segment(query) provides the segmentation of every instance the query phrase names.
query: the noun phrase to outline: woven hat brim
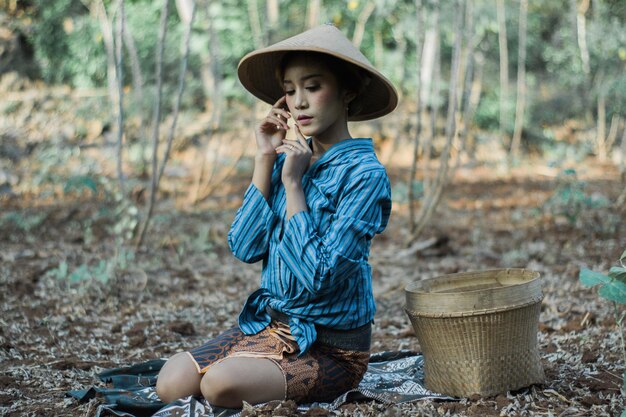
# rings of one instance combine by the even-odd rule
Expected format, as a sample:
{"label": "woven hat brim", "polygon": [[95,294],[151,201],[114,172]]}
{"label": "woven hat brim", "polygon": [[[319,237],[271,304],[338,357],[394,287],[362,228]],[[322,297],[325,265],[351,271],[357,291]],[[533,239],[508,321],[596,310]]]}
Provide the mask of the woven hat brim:
{"label": "woven hat brim", "polygon": [[341,54],[323,47],[311,46],[303,44],[285,45],[290,40],[288,39],[275,45],[251,52],[241,59],[238,68],[238,76],[243,86],[256,97],[270,104],[274,104],[284,93],[275,75],[275,70],[284,55],[291,51],[309,51],[329,54],[352,64],[368,72],[372,80],[360,96],[362,110],[356,115],[350,116],[349,121],[359,121],[375,119],[391,112],[396,108],[398,101],[398,96],[394,87],[391,82],[371,65],[359,51],[357,59]]}

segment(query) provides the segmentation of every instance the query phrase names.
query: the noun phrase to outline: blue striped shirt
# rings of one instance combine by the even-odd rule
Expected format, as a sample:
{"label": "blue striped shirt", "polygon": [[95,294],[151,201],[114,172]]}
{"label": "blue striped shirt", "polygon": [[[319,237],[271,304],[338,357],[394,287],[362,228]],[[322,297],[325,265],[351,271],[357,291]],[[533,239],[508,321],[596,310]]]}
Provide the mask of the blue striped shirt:
{"label": "blue striped shirt", "polygon": [[316,340],[316,325],[343,330],[353,329],[371,322],[376,312],[372,289],[372,274],[368,260],[371,238],[385,229],[391,212],[391,193],[389,180],[384,167],[377,159],[371,138],[345,139],[331,147],[303,174],[302,183],[308,209],[297,213],[287,220],[285,191],[281,181],[281,173],[285,155],[280,153],[275,162],[271,179],[271,191],[267,201],[253,183],[248,188],[228,235],[229,246],[237,258],[248,263],[263,262],[260,288],[249,296],[239,317],[239,326],[245,334],[257,334],[272,321],[266,311],[267,306],[290,316],[289,325],[303,355]]}

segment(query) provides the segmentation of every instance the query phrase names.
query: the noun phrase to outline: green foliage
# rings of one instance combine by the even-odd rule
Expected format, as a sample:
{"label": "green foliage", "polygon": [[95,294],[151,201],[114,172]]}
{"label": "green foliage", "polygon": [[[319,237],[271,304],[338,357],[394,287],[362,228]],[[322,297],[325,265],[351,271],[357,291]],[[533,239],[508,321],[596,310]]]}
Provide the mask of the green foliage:
{"label": "green foliage", "polygon": [[609,206],[611,202],[605,197],[589,195],[585,192],[585,183],[577,179],[577,172],[573,169],[566,169],[559,175],[557,185],[553,195],[548,199],[544,207],[551,215],[565,217],[570,226],[575,226],[579,220],[582,213],[586,211]]}
{"label": "green foliage", "polygon": [[75,175],[68,178],[65,183],[63,190],[65,194],[67,194],[73,191],[81,192],[82,190],[87,189],[91,191],[94,196],[97,192],[97,184],[93,177],[89,175]]}
{"label": "green foliage", "polygon": [[478,105],[474,118],[474,122],[479,128],[489,130],[497,130],[499,127],[499,99],[492,91],[484,95],[483,96]]}
{"label": "green foliage", "polygon": [[[606,96],[607,123],[615,113],[623,115],[626,104],[626,7],[624,1],[614,0],[593,3],[585,16],[589,54],[589,72],[585,72],[577,37],[575,17],[576,5],[569,0],[554,0],[549,2],[530,2],[528,11],[527,50],[527,104],[525,129],[540,130],[570,118],[590,121],[595,112],[595,101],[600,93]],[[107,60],[100,24],[87,5],[94,4],[80,0],[33,0],[25,10],[20,26],[27,35],[42,77],[49,82],[85,87],[105,87]],[[236,68],[241,57],[257,47],[251,29],[249,2],[242,0],[223,0],[198,8],[192,32],[186,90],[182,109],[200,109],[211,98],[208,71],[217,70],[222,98],[250,102],[254,99],[239,85]],[[362,13],[371,3],[376,5],[366,24],[361,50],[390,79],[410,102],[415,95],[417,34],[415,28],[416,15],[415,4],[412,0],[347,0],[339,2],[324,2],[321,11],[320,22],[333,22],[351,38]],[[473,41],[485,60],[483,71],[483,93],[475,115],[475,123],[480,129],[498,130],[500,109],[498,27],[493,2],[475,2],[473,6]],[[161,1],[133,0],[126,2],[127,31],[133,39],[145,85],[143,102],[139,103],[133,94],[126,94],[126,115],[148,114],[155,97],[155,51],[157,47]],[[264,2],[255,2],[262,36],[261,43],[267,45],[270,35],[275,41],[296,34],[305,28],[307,3],[300,0],[282,0],[280,6],[280,21],[277,28],[270,28]],[[184,27],[171,4],[164,58],[164,112],[170,111],[175,96],[181,53],[181,43]],[[430,1],[422,1],[423,31],[432,27],[434,7],[439,8],[440,18],[437,27],[441,40],[441,79],[444,90],[448,79],[454,38],[453,16],[460,10]],[[506,117],[504,131],[512,133],[516,93],[515,86],[517,62],[519,10],[518,3],[505,2],[509,59],[508,65],[509,97],[504,105]],[[125,47],[124,85],[132,85],[131,56]],[[108,0],[104,2],[109,20],[116,17],[118,3]],[[8,103],[0,110],[10,114],[15,108]]]}
{"label": "green foliage", "polygon": [[[584,268],[579,272],[579,279],[582,285],[589,287],[599,286],[598,295],[603,298],[613,303],[615,320],[618,327],[621,343],[622,352],[624,359],[626,365],[626,345],[624,341],[624,335],[623,322],[626,315],[626,311],[618,312],[617,304],[626,305],[626,267],[623,262],[626,261],[626,249],[622,254],[619,260],[621,267],[612,267],[607,275]],[[623,378],[622,395],[626,395],[626,370],[623,371]],[[622,416],[626,413],[624,409]]]}
{"label": "green foliage", "polygon": [[[408,196],[409,188],[407,183],[403,181],[396,181],[392,189],[392,200],[401,204],[404,204],[408,202]],[[414,199],[419,199],[423,197],[424,193],[424,186],[423,181],[413,180],[412,185],[413,189],[413,193]]]}
{"label": "green foliage", "polygon": [[98,281],[105,284],[115,277],[116,270],[128,268],[135,258],[134,252],[121,246],[117,254],[109,259],[100,259],[95,262],[82,264],[70,271],[69,263],[65,260],[60,262],[57,268],[48,271],[47,275],[64,282],[68,285],[84,282]]}
{"label": "green foliage", "polygon": [[103,176],[98,176],[98,183],[105,193],[105,200],[95,216],[86,223],[87,230],[93,222],[103,222],[108,225],[107,230],[111,235],[115,236],[118,246],[131,240],[139,223],[139,210],[133,202],[123,196],[119,190],[115,181]]}
{"label": "green foliage", "polygon": [[29,38],[42,75],[45,80],[52,83],[59,83],[68,82],[77,86],[86,87],[103,84],[106,79],[106,56],[102,47],[102,38],[96,21],[90,17],[84,5],[79,0],[59,0],[52,2],[44,0],[33,0],[33,23]]}
{"label": "green foliage", "polygon": [[579,278],[581,283],[582,284],[588,287],[599,286],[598,294],[603,298],[621,304],[626,304],[626,268],[620,267],[612,267],[607,275],[586,269],[581,270]]}
{"label": "green foliage", "polygon": [[11,225],[21,231],[28,233],[41,225],[45,220],[48,214],[44,213],[23,213],[15,211],[11,211],[2,214],[0,217],[0,227],[4,228]]}

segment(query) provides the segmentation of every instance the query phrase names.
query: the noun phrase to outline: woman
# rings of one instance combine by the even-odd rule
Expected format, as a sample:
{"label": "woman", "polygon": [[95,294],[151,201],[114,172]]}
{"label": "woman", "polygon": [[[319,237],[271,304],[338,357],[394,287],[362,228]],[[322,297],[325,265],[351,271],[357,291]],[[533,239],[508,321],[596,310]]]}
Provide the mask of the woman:
{"label": "woman", "polygon": [[[258,123],[255,132],[257,148],[253,178],[228,235],[229,246],[237,258],[250,264],[263,259],[261,286],[247,300],[239,317],[239,326],[229,330],[197,348],[173,356],[163,367],[157,380],[157,393],[166,403],[187,395],[203,395],[211,404],[232,408],[241,407],[243,401],[254,404],[279,399],[291,399],[299,402],[328,401],[357,386],[367,368],[373,318],[375,309],[371,283],[371,269],[367,261],[371,238],[385,229],[391,210],[390,185],[385,169],[376,158],[371,139],[352,139],[348,129],[347,120],[368,120],[391,112],[397,104],[397,94],[389,81],[379,73],[336,27],[324,25],[247,55],[239,64],[238,73],[241,82],[252,94],[273,105],[267,116]],[[286,133],[292,129],[295,137],[287,139]]]}

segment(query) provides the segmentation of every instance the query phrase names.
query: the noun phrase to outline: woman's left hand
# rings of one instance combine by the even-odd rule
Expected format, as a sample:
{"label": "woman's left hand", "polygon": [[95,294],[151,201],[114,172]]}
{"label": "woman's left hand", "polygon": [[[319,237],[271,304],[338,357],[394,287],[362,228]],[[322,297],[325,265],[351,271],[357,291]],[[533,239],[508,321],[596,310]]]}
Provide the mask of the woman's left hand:
{"label": "woman's left hand", "polygon": [[296,140],[283,140],[283,144],[276,148],[276,153],[286,153],[286,158],[282,170],[281,178],[285,187],[296,185],[301,185],[302,177],[308,168],[312,156],[312,152],[304,136],[300,131],[298,126],[294,125],[295,128]]}

